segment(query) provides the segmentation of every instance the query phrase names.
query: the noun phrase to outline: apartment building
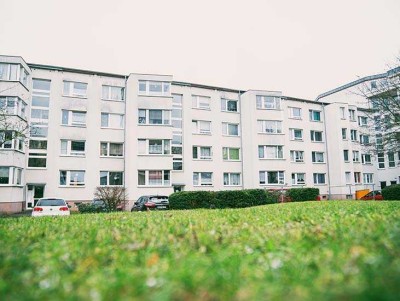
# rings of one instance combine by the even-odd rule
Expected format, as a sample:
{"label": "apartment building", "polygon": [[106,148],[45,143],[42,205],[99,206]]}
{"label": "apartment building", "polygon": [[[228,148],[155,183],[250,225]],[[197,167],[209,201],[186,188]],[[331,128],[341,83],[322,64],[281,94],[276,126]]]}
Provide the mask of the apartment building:
{"label": "apartment building", "polygon": [[[0,103],[6,110],[7,119],[15,118],[30,125],[30,138],[25,142],[18,138],[6,139],[7,131],[3,131],[3,142],[0,151],[0,211],[21,211],[32,207],[39,197],[61,197],[72,203],[91,201],[96,186],[117,185],[126,187],[131,203],[142,195],[153,194],[168,194],[183,190],[219,190],[253,188],[282,189],[293,187],[318,187],[323,198],[353,198],[356,190],[380,188],[384,181],[389,185],[398,181],[400,154],[395,154],[395,167],[389,160],[386,169],[379,168],[372,155],[363,157],[359,141],[364,125],[352,120],[365,117],[358,102],[345,93],[355,85],[321,94],[316,101],[288,97],[277,91],[245,91],[174,81],[171,75],[132,74],[124,75],[26,63],[21,57],[0,56]],[[341,115],[344,111],[352,116]]]}

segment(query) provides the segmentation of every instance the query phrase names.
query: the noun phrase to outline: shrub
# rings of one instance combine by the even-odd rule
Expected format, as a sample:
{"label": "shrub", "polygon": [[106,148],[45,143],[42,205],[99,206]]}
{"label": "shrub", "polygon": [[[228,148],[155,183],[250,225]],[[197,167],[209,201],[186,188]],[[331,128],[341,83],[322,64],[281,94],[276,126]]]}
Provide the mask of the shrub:
{"label": "shrub", "polygon": [[215,207],[214,192],[208,191],[183,191],[174,193],[169,196],[169,203],[171,209],[189,209],[206,208]]}
{"label": "shrub", "polygon": [[96,187],[94,194],[95,198],[103,201],[104,202],[106,211],[110,212],[112,211],[116,211],[120,208],[124,208],[127,201],[127,195],[126,188],[119,186],[98,186],[100,187]]}
{"label": "shrub", "polygon": [[241,208],[255,206],[256,204],[256,200],[253,195],[245,190],[230,190],[225,191],[221,191],[215,192],[215,207],[220,209],[225,208]]}
{"label": "shrub", "polygon": [[99,208],[89,203],[82,203],[78,205],[77,206],[80,213],[97,213],[99,212]]}
{"label": "shrub", "polygon": [[400,200],[400,184],[395,184],[386,187],[383,189],[382,190],[382,195],[384,200]]}
{"label": "shrub", "polygon": [[316,200],[319,194],[319,189],[317,188],[291,188],[293,189],[288,189],[286,192],[286,196],[290,198],[291,201],[296,202],[309,201]]}
{"label": "shrub", "polygon": [[277,203],[278,201],[278,195],[275,193],[268,191],[264,189],[247,189],[246,191],[251,195],[254,197],[255,205],[254,203],[255,206],[268,204]]}

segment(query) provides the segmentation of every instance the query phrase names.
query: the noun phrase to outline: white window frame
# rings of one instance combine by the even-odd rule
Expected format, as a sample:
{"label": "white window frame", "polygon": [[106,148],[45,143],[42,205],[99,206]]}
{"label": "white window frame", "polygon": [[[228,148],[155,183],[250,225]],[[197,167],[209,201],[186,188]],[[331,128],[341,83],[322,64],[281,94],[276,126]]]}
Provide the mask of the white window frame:
{"label": "white window frame", "polygon": [[[64,80],[63,83],[63,96],[68,97],[87,98],[87,92],[88,84],[84,82],[79,82],[67,80]],[[75,84],[78,84],[85,85],[85,92],[83,93],[76,93],[74,90]]]}
{"label": "white window frame", "polygon": [[[85,176],[86,174],[85,170],[60,170],[59,175],[60,175],[59,182],[59,186],[62,187],[84,187],[85,185]],[[71,181],[72,177],[75,172],[75,174],[79,173],[83,174],[83,180],[82,182],[78,182],[75,184],[74,185],[75,181]],[[66,177],[65,181],[66,180],[65,184],[61,184],[61,173],[64,172],[65,172]]]}
{"label": "white window frame", "polygon": [[[231,172],[227,172],[223,173],[223,186],[241,186],[241,173]],[[232,178],[234,177],[234,176],[239,178],[237,179],[240,180],[236,183],[235,184]]]}
{"label": "white window frame", "polygon": [[[322,122],[322,120],[321,111],[318,110],[314,110],[310,109],[309,112],[310,121],[315,122]],[[318,113],[319,119],[315,118],[315,113]]]}
{"label": "white window frame", "polygon": [[[222,122],[222,135],[224,136],[239,137],[240,135],[240,129],[239,124],[235,123]],[[230,130],[232,130],[232,127],[236,127],[237,131],[237,135],[232,134],[231,135]]]}
{"label": "white window frame", "polygon": [[[284,159],[284,149],[283,145],[259,145],[258,148],[258,158],[261,159],[280,160]],[[271,153],[268,151],[272,151],[274,152],[274,156],[272,157],[268,157],[267,154]],[[262,157],[261,155],[262,153]]]}
{"label": "white window frame", "polygon": [[[28,153],[28,157],[27,168],[30,169],[47,169],[47,150],[31,150],[33,151]],[[30,166],[29,163],[29,159],[44,159],[45,161],[45,166]]]}
{"label": "white window frame", "polygon": [[[124,143],[122,142],[117,142],[101,141],[100,144],[100,157],[120,158],[123,158],[124,156]],[[111,155],[110,149],[111,151],[111,145],[114,144],[122,145],[122,154],[120,155]],[[106,147],[106,155],[102,154],[102,143],[104,145],[105,143]]]}
{"label": "white window frame", "polygon": [[[325,185],[326,183],[326,173],[313,173],[313,181],[314,185]],[[324,182],[320,182],[320,178],[319,178],[322,174],[324,178],[323,181],[324,179]]]}
{"label": "white window frame", "polygon": [[[310,131],[311,142],[316,142],[321,143],[319,142],[324,142],[324,140],[323,131],[319,131],[311,130]],[[321,140],[316,140],[316,134],[319,133],[321,134]]]}
{"label": "white window frame", "polygon": [[[193,186],[213,186],[213,172],[193,172]],[[202,177],[207,174],[211,175],[209,176],[211,177]]]}
{"label": "white window frame", "polygon": [[257,120],[257,125],[258,133],[261,134],[273,134],[271,135],[278,134],[282,134],[282,121],[274,120]]}
{"label": "white window frame", "polygon": [[365,134],[360,134],[359,136],[360,140],[360,144],[362,145],[366,145],[370,143],[370,136]]}
{"label": "white window frame", "polygon": [[[234,99],[221,98],[221,111],[224,112],[236,113],[239,112],[239,101]],[[236,104],[236,110],[230,110],[229,107],[229,102],[235,102]]]}
{"label": "white window frame", "polygon": [[[241,155],[240,148],[236,147],[224,147],[222,148],[223,156],[223,161],[240,161],[241,159]],[[238,151],[239,156],[238,159],[232,159],[231,156],[231,150],[238,150]]]}
{"label": "white window frame", "polygon": [[373,176],[375,174],[371,173],[363,173],[363,184],[372,184],[374,183]]}
{"label": "white window frame", "polygon": [[388,167],[391,168],[396,167],[395,155],[394,152],[389,152],[387,153],[388,163]]}
{"label": "white window frame", "polygon": [[[61,139],[60,142],[60,156],[69,156],[84,157],[86,152],[86,141],[84,140],[73,140]],[[83,151],[72,150],[72,146],[73,142],[79,142],[84,143],[85,150]],[[63,152],[65,149],[65,153]]]}
{"label": "white window frame", "polygon": [[[170,82],[153,80],[138,80],[138,95],[147,96],[170,96],[171,94],[170,90],[171,84]],[[161,91],[150,91],[150,86],[153,85],[161,85]],[[141,88],[144,84],[145,89],[143,91]]]}
{"label": "white window frame", "polygon": [[[199,120],[192,120],[192,132],[193,134],[206,135],[211,135],[212,133],[211,121]],[[203,129],[202,125],[206,125],[207,123],[209,130],[204,127]]]}
{"label": "white window frame", "polygon": [[[212,146],[203,146],[193,145],[192,148],[192,159],[195,160],[212,160],[213,154],[213,150]],[[210,154],[211,155],[207,156],[202,155],[203,151],[203,149],[209,149]],[[194,157],[195,155],[193,151],[193,149],[196,149],[197,153],[197,157]]]}
{"label": "white window frame", "polygon": [[360,152],[358,151],[352,151],[352,161],[355,163],[359,163],[360,161]]}
{"label": "white window frame", "polygon": [[[116,101],[120,101],[123,102],[124,100],[124,90],[125,88],[120,86],[106,85],[102,85],[102,100]],[[113,94],[112,91],[118,89],[118,91],[121,93],[116,94],[120,96],[116,98],[113,98]]]}
{"label": "white window frame", "polygon": [[[143,139],[139,138],[138,141],[138,155],[160,156],[170,155],[171,153],[171,140],[169,139]],[[157,141],[162,142],[159,144],[151,145],[150,142],[152,141]],[[156,152],[157,149],[160,149],[160,152]]]}
{"label": "white window frame", "polygon": [[[171,170],[138,170],[138,187],[143,187],[147,186],[152,187],[167,187],[171,186]],[[150,173],[152,172],[157,172],[157,173],[161,172],[161,184],[156,184],[150,183]],[[144,172],[145,176],[145,184],[139,184],[139,174],[140,172]],[[168,175],[168,179],[165,179],[167,175]]]}
{"label": "white window frame", "polygon": [[[122,171],[100,171],[99,185],[102,186],[123,186],[124,184],[124,172]],[[119,173],[121,177],[121,184],[110,184],[111,173]],[[106,184],[102,184],[101,182],[102,176],[106,175]]]}
{"label": "white window frame", "polygon": [[[284,185],[285,181],[285,172],[283,171],[259,171],[259,185],[263,186],[264,185]],[[276,178],[277,176],[277,183],[270,183],[269,180],[269,174],[271,173],[277,173]],[[262,183],[263,182],[265,183]]]}
{"label": "white window frame", "polygon": [[[312,163],[325,163],[325,156],[324,152],[314,151],[312,151]],[[321,162],[321,158],[322,156],[322,160]]]}
{"label": "white window frame", "polygon": [[[16,115],[20,117],[25,120],[26,120],[26,113],[27,103],[20,98],[16,96],[0,96],[0,109],[2,114],[4,113],[7,115]],[[12,106],[8,105],[12,104]]]}
{"label": "white window frame", "polygon": [[211,97],[207,96],[197,95],[192,95],[192,108],[195,109],[207,110],[211,110]]}
{"label": "white window frame", "polygon": [[355,172],[353,173],[354,179],[354,183],[357,184],[361,184],[361,172]]}
{"label": "white window frame", "polygon": [[290,152],[290,156],[291,162],[300,163],[304,163],[304,151],[298,150],[291,150]]}
{"label": "white window frame", "polygon": [[377,152],[377,157],[378,169],[385,169],[385,156],[384,152],[379,152],[378,154]]}
{"label": "white window frame", "polygon": [[257,95],[256,98],[256,107],[257,109],[270,110],[280,110],[281,108],[281,97],[277,96]]}
{"label": "white window frame", "polygon": [[[119,114],[103,112],[101,114],[101,128],[108,129],[124,129],[124,120],[125,116],[123,114]],[[102,124],[104,114],[105,115],[107,115],[107,126],[106,126]],[[119,123],[119,127],[113,126],[111,126],[116,124]],[[112,121],[110,126],[110,122],[111,118],[114,119],[113,122]],[[119,115],[120,120],[115,120]]]}
{"label": "white window frame", "polygon": [[345,120],[346,119],[345,108],[346,107],[340,107],[340,116],[342,120]]}
{"label": "white window frame", "polygon": [[350,109],[348,110],[349,116],[349,120],[352,121],[356,121],[356,111],[352,109]]}
{"label": "white window frame", "polygon": [[[63,108],[61,115],[61,125],[66,126],[82,127],[86,127],[86,120],[87,112],[85,111],[65,110]],[[84,115],[83,121],[77,120],[76,119],[79,113],[79,115]],[[65,117],[67,120],[66,124],[65,122]]]}
{"label": "white window frame", "polygon": [[368,124],[368,118],[365,116],[358,116],[358,122],[359,126],[364,127],[366,127]]}
{"label": "white window frame", "polygon": [[350,184],[352,183],[351,178],[351,172],[345,172],[345,182],[346,184]]}
{"label": "white window frame", "polygon": [[357,134],[357,130],[351,129],[350,132],[350,140],[354,142],[358,141],[357,136],[358,136]]}
{"label": "white window frame", "polygon": [[[371,154],[362,154],[361,156],[362,164],[372,164],[372,158]],[[368,159],[368,160],[365,159],[369,158]]]}
{"label": "white window frame", "polygon": [[[303,129],[293,128],[291,128],[289,129],[290,133],[290,139],[293,141],[303,141]],[[296,137],[295,133],[300,131],[301,137]]]}
{"label": "white window frame", "polygon": [[[138,125],[143,125],[162,126],[171,125],[171,110],[153,109],[138,109]],[[161,111],[161,123],[151,123],[150,120],[150,111]]]}
{"label": "white window frame", "polygon": [[8,173],[7,171],[4,173],[8,174],[8,183],[0,183],[0,187],[5,186],[22,186],[22,176],[23,170],[24,169],[13,166],[0,166],[0,170],[8,170]]}
{"label": "white window frame", "polygon": [[[306,173],[302,172],[298,173],[292,173],[292,185],[305,185],[306,183]],[[302,181],[300,180],[299,182],[299,175],[303,175],[303,179]]]}
{"label": "white window frame", "polygon": [[[289,107],[289,114],[290,118],[294,119],[298,119],[301,120],[302,118],[302,109],[298,107]],[[295,112],[298,112],[298,114],[295,114]]]}
{"label": "white window frame", "polygon": [[342,128],[341,130],[342,140],[347,140],[347,128]]}

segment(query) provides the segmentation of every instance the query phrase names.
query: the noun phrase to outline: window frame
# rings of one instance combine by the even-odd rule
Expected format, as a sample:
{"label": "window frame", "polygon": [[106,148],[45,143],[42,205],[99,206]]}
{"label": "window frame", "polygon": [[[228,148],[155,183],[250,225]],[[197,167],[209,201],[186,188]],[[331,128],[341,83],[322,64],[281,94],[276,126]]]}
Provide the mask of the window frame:
{"label": "window frame", "polygon": [[[192,181],[194,187],[199,187],[206,186],[208,187],[213,186],[213,172],[193,172]],[[209,174],[210,176],[210,180],[205,181],[203,178],[203,174]],[[195,182],[195,174],[197,177],[197,185]]]}
{"label": "window frame", "polygon": [[[76,81],[67,80],[63,80],[63,89],[62,96],[65,97],[69,97],[86,99],[88,98],[87,94],[88,90],[88,83]],[[85,86],[85,92],[84,94],[74,93],[75,85],[76,84],[86,85]],[[69,84],[68,87],[68,91],[66,91],[66,86],[67,82]]]}
{"label": "window frame", "polygon": [[[100,172],[99,185],[102,186],[109,186],[113,187],[122,186],[124,185],[124,172],[122,171],[107,171],[101,170]],[[111,174],[114,173],[119,173],[121,178],[121,183],[119,184],[110,184]],[[105,173],[106,183],[106,184],[102,184],[102,175],[103,173],[103,178]]]}
{"label": "window frame", "polygon": [[[281,170],[277,171],[273,170],[262,170],[260,171],[259,172],[259,185],[262,186],[270,185],[275,186],[280,186],[284,185],[285,181],[285,171]],[[277,179],[277,183],[271,183],[269,182],[271,173],[277,173],[276,178]],[[262,178],[264,178],[264,183],[262,183]],[[260,175],[264,174],[264,176],[263,177]]]}
{"label": "window frame", "polygon": [[[228,187],[226,186],[237,187],[242,185],[241,177],[241,173],[239,172],[224,172],[223,175],[223,186]],[[233,175],[238,176],[239,181],[238,184],[234,184],[232,180],[232,176],[235,176]],[[227,178],[227,183],[226,181]]]}
{"label": "window frame", "polygon": [[[59,187],[72,187],[76,188],[81,187],[85,187],[86,184],[85,179],[86,171],[84,170],[59,170]],[[70,184],[75,182],[71,182],[71,173],[79,173],[83,173],[83,181],[81,182],[77,182],[77,184]],[[62,184],[61,181],[61,173],[64,172],[65,172],[65,184]]]}

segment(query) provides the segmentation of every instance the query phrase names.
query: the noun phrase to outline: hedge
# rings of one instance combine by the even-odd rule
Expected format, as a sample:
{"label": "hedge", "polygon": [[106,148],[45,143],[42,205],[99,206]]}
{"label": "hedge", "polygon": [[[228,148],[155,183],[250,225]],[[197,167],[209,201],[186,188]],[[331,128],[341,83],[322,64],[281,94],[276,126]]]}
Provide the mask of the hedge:
{"label": "hedge", "polygon": [[241,208],[261,205],[277,203],[278,199],[278,195],[263,189],[250,189],[246,190],[231,190],[212,192],[214,191],[190,191],[176,192],[169,196],[170,209],[178,209],[217,208],[221,209],[224,208]]}
{"label": "hedge", "polygon": [[382,190],[382,195],[384,200],[400,200],[400,184],[395,184],[386,187],[383,189]]}
{"label": "hedge", "polygon": [[319,194],[319,189],[317,188],[292,188],[287,190],[286,191],[286,195],[290,200],[290,201],[294,202],[311,201],[316,200]]}

